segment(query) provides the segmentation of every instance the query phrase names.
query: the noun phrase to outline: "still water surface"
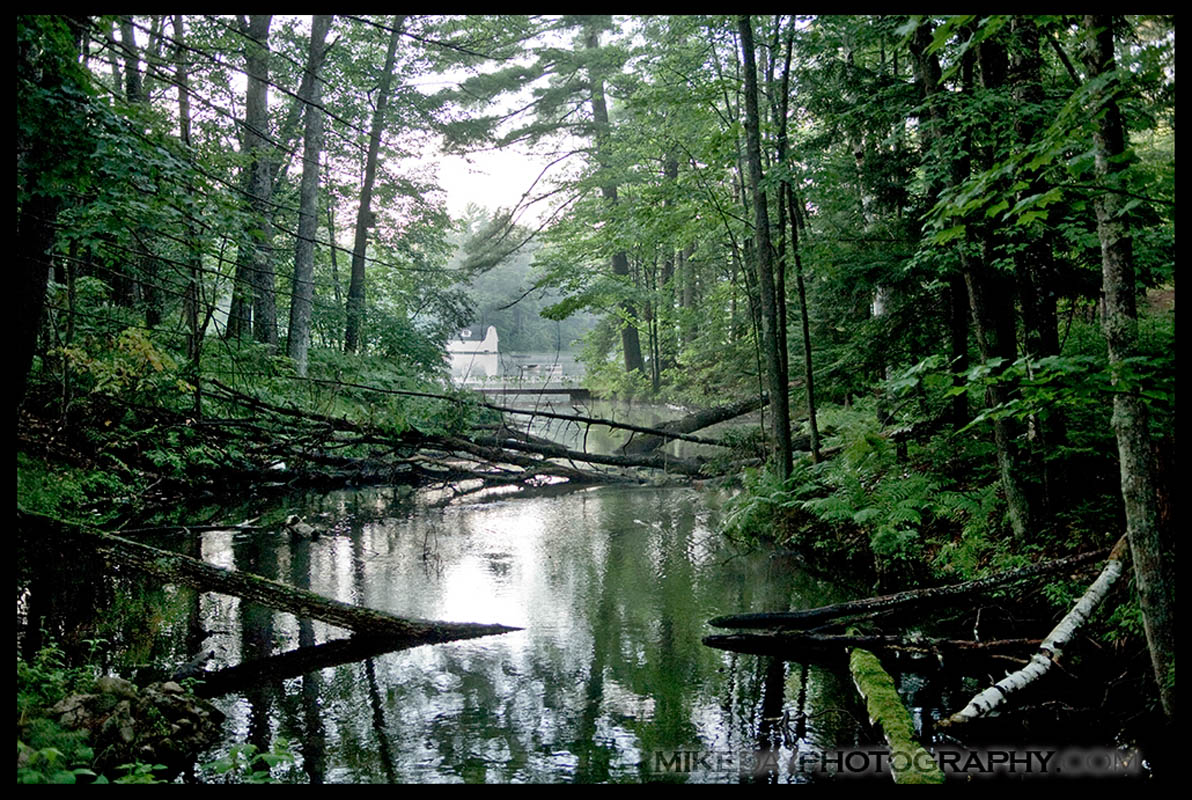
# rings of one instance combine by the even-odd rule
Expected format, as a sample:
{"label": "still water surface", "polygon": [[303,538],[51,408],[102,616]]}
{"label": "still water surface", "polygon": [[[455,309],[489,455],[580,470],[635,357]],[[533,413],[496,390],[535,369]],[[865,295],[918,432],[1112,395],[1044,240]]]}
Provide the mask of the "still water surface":
{"label": "still water surface", "polygon": [[[273,680],[216,699],[229,716],[225,743],[204,758],[208,762],[239,741],[268,747],[285,738],[299,759],[289,779],[316,782],[535,782],[676,780],[656,773],[658,753],[693,750],[732,754],[773,746],[787,755],[855,742],[856,722],[846,711],[852,691],[838,672],[714,650],[701,645],[708,617],[731,612],[817,605],[842,598],[834,586],[806,575],[794,562],[762,552],[743,554],[716,531],[716,512],[706,495],[687,488],[605,488],[548,496],[502,498],[494,502],[434,507],[422,497],[386,488],[310,496],[304,514],[328,530],[313,542],[281,534],[204,533],[200,552],[210,562],[269,575],[338,599],[408,616],[513,625],[524,629],[495,637],[419,647]],[[346,632],[209,593],[197,599],[194,616],[216,657],[211,670],[346,636]],[[736,763],[721,769],[700,769],[676,778],[691,781],[740,781]],[[802,780],[781,770],[767,779]]]}

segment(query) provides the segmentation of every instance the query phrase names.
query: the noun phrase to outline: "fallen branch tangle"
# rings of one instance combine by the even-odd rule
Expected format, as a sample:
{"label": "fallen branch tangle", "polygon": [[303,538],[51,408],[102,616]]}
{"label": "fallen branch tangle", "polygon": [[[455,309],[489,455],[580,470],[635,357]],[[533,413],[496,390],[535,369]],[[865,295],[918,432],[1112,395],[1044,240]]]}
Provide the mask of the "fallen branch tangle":
{"label": "fallen branch tangle", "polygon": [[1090,614],[1102,601],[1122,573],[1124,556],[1127,552],[1127,539],[1124,535],[1113,548],[1105,565],[1098,577],[1072,609],[1050,633],[1025,667],[1011,674],[977,695],[960,711],[941,723],[946,726],[961,724],[989,714],[1007,701],[1011,695],[1020,691],[1047,673],[1077,630],[1086,622]]}
{"label": "fallen branch tangle", "polygon": [[[195,423],[209,428],[228,428],[262,443],[265,452],[280,461],[295,460],[348,471],[370,468],[376,476],[393,478],[395,472],[430,483],[477,479],[496,484],[531,483],[549,477],[576,483],[640,483],[645,479],[632,471],[646,468],[691,478],[709,476],[713,471],[706,459],[673,457],[657,449],[666,439],[681,440],[699,444],[725,446],[720,441],[692,435],[691,431],[740,415],[763,405],[765,399],[752,399],[697,413],[669,425],[653,428],[582,415],[514,408],[484,403],[478,405],[499,412],[606,427],[640,433],[639,446],[611,455],[572,449],[503,424],[494,429],[456,436],[425,434],[410,430],[397,435],[376,426],[276,405],[212,379],[210,397],[244,408],[256,415],[258,424],[244,425],[242,420],[222,419]],[[356,445],[368,445],[377,454],[367,459],[334,455],[333,450]],[[417,396],[457,403],[465,402],[458,397],[413,391],[373,389],[383,393]],[[265,422],[276,417],[284,429],[275,431]],[[722,465],[721,471],[737,469],[747,462]],[[274,473],[274,480],[297,479]]]}

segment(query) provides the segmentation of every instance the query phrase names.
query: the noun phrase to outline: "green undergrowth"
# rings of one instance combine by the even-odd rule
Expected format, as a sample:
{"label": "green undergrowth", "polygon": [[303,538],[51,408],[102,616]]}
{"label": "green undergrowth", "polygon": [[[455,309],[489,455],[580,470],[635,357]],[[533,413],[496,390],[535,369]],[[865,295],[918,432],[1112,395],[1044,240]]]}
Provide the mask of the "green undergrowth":
{"label": "green undergrowth", "polygon": [[[273,355],[256,343],[233,344],[210,338],[203,348],[201,381],[166,337],[112,324],[79,332],[71,345],[53,348],[35,364],[18,428],[18,502],[25,508],[69,520],[99,524],[192,489],[278,469],[316,474],[324,467],[305,458],[308,453],[326,452],[358,461],[393,453],[398,444],[428,436],[456,435],[490,420],[491,415],[472,396],[443,389],[442,374],[376,355],[362,356],[312,348],[307,376],[298,376],[290,359]],[[343,428],[369,431],[369,441],[353,442],[351,436],[334,437],[327,417],[347,421]],[[216,382],[240,394],[240,401],[228,400]],[[196,414],[196,397],[201,401],[201,415]],[[446,399],[418,395],[446,395]]]}
{"label": "green undergrowth", "polygon": [[820,414],[821,427],[831,432],[822,444],[833,456],[816,465],[807,458],[798,460],[785,483],[766,468],[745,471],[742,491],[729,503],[724,528],[731,537],[745,541],[768,540],[799,549],[818,559],[869,565],[882,589],[898,589],[926,583],[965,581],[1016,568],[1044,558],[1107,546],[1102,503],[1089,501],[1086,515],[1073,510],[1028,542],[1018,542],[1010,535],[991,445],[976,432],[943,433],[901,446],[882,430],[871,402],[861,402],[848,409],[830,406]]}
{"label": "green undergrowth", "polygon": [[[17,657],[17,784],[72,784],[79,783],[154,784],[169,783],[165,765],[136,762],[119,765],[105,775],[96,768],[94,751],[85,730],[71,730],[62,726],[50,712],[54,705],[72,695],[94,691],[101,670],[93,664],[69,665],[66,652],[51,643],[28,659]],[[198,767],[201,771],[212,774],[217,782],[255,784],[288,782],[293,778],[295,759],[287,742],[279,739],[269,750],[261,750],[251,744],[245,743],[232,746],[225,755]]]}
{"label": "green undergrowth", "polygon": [[47,710],[73,692],[86,692],[94,684],[95,672],[88,668],[67,666],[63,651],[51,646],[42,649],[31,660],[17,659],[17,748],[18,754],[17,783],[74,783],[94,780],[96,773],[90,768],[94,753],[88,745],[85,732],[67,730],[47,716]]}

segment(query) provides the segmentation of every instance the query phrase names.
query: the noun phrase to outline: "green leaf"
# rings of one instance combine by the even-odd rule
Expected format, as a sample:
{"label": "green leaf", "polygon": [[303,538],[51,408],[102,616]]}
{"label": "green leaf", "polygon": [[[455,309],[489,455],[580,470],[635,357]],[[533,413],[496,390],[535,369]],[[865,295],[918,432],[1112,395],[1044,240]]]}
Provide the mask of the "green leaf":
{"label": "green leaf", "polygon": [[964,237],[966,232],[966,225],[960,224],[943,230],[936,233],[932,238],[933,243],[937,245],[941,245],[960,238]]}

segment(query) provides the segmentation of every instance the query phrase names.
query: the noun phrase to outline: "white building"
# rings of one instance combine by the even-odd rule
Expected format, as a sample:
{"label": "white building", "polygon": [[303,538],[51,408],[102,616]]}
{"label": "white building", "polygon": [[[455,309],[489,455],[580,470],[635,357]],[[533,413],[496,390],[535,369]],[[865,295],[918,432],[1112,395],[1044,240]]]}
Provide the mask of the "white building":
{"label": "white building", "polygon": [[448,340],[447,347],[452,374],[465,380],[469,378],[484,378],[501,375],[498,336],[495,326],[490,325],[482,338],[477,329],[468,328],[459,331],[457,335]]}

